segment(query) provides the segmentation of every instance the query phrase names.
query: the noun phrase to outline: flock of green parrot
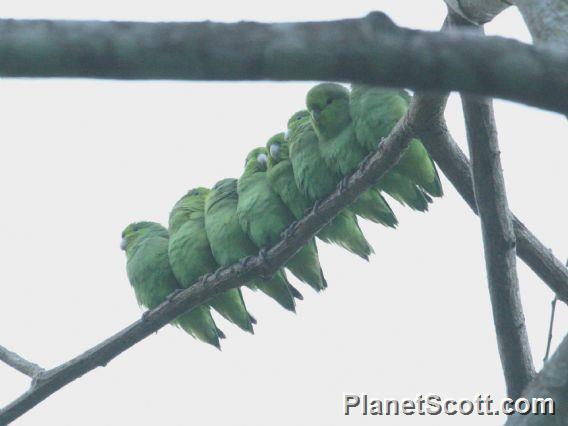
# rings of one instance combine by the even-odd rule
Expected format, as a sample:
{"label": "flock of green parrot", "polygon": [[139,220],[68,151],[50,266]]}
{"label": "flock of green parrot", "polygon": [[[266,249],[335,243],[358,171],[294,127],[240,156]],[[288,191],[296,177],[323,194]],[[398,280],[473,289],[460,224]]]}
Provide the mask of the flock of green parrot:
{"label": "flock of green parrot", "polygon": [[[354,85],[351,90],[334,82],[315,85],[307,94],[307,110],[298,111],[288,120],[286,132],[277,134],[269,139],[265,146],[254,149],[247,156],[243,173],[239,179],[223,179],[210,188],[196,188],[189,191],[177,202],[170,213],[168,229],[155,222],[139,222],[131,224],[123,231],[121,247],[126,252],[128,277],[140,305],[152,309],[166,300],[170,294],[192,285],[200,277],[253,255],[277,242],[285,229],[315,204],[333,192],[344,177],[352,173],[369,153],[374,152],[409,107],[410,97],[406,91]],[[421,142],[414,139],[398,164],[318,233],[317,238],[324,242],[336,244],[366,260],[374,252],[358,225],[357,216],[390,227],[396,227],[397,219],[381,192],[416,210],[426,211],[433,198],[442,196],[442,187],[434,164]],[[211,308],[242,329],[252,333],[256,320],[247,310],[240,288],[225,292],[209,302],[179,316],[174,323],[194,337],[220,348],[219,339],[226,337],[212,319]],[[318,291],[325,289],[327,284],[319,261],[315,238],[284,265],[296,277]],[[251,290],[260,290],[288,310],[295,311],[295,299],[302,299],[301,293],[289,283],[283,267],[270,279],[258,278],[248,284]]]}

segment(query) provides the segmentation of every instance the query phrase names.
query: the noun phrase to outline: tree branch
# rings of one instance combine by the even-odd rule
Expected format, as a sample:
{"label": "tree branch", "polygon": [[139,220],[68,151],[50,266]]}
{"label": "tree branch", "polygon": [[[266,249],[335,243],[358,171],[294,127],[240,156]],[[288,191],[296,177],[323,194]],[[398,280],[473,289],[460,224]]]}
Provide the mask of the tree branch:
{"label": "tree branch", "polygon": [[498,346],[507,386],[507,395],[516,399],[535,374],[520,296],[516,266],[516,241],[507,200],[499,153],[499,149],[493,112],[492,101],[485,99],[473,99],[467,96],[462,96],[462,100],[472,167],[474,191],[481,223],[488,282]]}
{"label": "tree branch", "polygon": [[477,24],[482,24],[490,21],[510,5],[515,4],[520,12],[530,32],[535,44],[540,45],[548,44],[564,50],[568,50],[568,5],[567,0],[444,0],[451,10],[470,22]]}
{"label": "tree branch", "polygon": [[[414,122],[414,128],[431,155],[444,174],[476,215],[478,206],[476,206],[469,160],[453,139],[448,130],[443,115],[448,95],[432,95],[416,94],[413,100],[416,104],[416,110],[427,116]],[[517,244],[516,248],[517,254],[547,285],[561,300],[568,304],[568,270],[563,263],[552,254],[551,250],[547,247],[513,214],[512,219]]]}
{"label": "tree branch", "polygon": [[526,388],[521,395],[533,402],[533,398],[550,398],[554,399],[556,412],[552,415],[524,415],[516,414],[510,417],[506,422],[506,426],[556,426],[565,425],[568,418],[568,334],[563,340],[554,354],[538,374]]}
{"label": "tree branch", "polygon": [[492,20],[497,15],[507,8],[512,4],[509,0],[444,0],[450,9],[469,22],[478,25],[484,24]]}
{"label": "tree branch", "polygon": [[347,81],[409,88],[425,91],[457,91],[512,100],[568,114],[568,54],[539,48],[501,37],[482,37],[466,33],[454,34],[417,31],[397,27],[386,15],[376,12],[364,18],[325,22],[279,23],[271,24],[244,22],[227,24],[207,22],[195,23],[161,23],[0,20],[0,75],[4,77],[72,77],[134,79],[232,80],[320,80]]}
{"label": "tree branch", "polygon": [[515,4],[519,10],[530,32],[535,44],[539,45],[548,44],[568,52],[568,2],[565,0],[541,0],[537,1],[529,0],[515,0]]}
{"label": "tree branch", "polygon": [[[535,372],[520,295],[516,265],[516,240],[506,194],[506,188],[500,158],[500,153],[492,101],[486,98],[476,98],[461,94],[471,163],[475,199],[481,224],[488,283],[498,347],[509,398],[517,398],[534,376]],[[463,22],[463,18],[451,19],[453,29],[469,28],[483,36],[483,27]]]}
{"label": "tree branch", "polygon": [[38,365],[32,362],[26,360],[16,353],[10,351],[6,348],[0,345],[0,360],[13,368],[26,375],[33,379],[38,378],[45,370]]}

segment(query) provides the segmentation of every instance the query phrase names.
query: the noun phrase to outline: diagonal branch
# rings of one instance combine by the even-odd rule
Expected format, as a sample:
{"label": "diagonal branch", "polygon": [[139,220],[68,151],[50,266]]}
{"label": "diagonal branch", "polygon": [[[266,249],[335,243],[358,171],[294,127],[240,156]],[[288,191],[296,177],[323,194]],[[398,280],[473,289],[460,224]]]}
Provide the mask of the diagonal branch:
{"label": "diagonal branch", "polygon": [[568,114],[568,54],[528,45],[517,41],[498,37],[482,37],[466,33],[453,34],[410,30],[396,26],[385,14],[374,12],[364,18],[324,22],[279,23],[271,24],[249,22],[229,23],[196,22],[192,23],[173,23],[0,20],[0,77],[72,77],[134,79],[233,80],[324,80],[356,82],[409,88],[425,91],[456,91],[512,100]]}
{"label": "diagonal branch", "polygon": [[[416,110],[423,115],[413,123],[418,135],[439,167],[469,206],[473,212],[477,214],[470,164],[466,156],[453,139],[448,130],[443,115],[448,95],[432,95],[416,94],[413,100],[416,104]],[[541,242],[516,216],[512,215],[513,225],[517,244],[516,249],[518,255],[543,281],[557,296],[561,300],[568,304],[568,270],[564,264],[553,255],[552,251]]]}
{"label": "diagonal branch", "polygon": [[269,250],[265,256],[256,256],[226,268],[221,268],[219,273],[197,282],[189,288],[181,292],[151,311],[141,319],[86,352],[55,368],[44,373],[27,392],[0,411],[0,424],[5,424],[17,418],[63,387],[89,371],[106,364],[121,353],[158,330],[182,313],[203,303],[225,291],[242,285],[260,274],[271,275],[299,250],[323,227],[339,212],[354,201],[358,195],[375,183],[392,165],[396,164],[409,143],[413,132],[411,124],[416,109],[412,106],[408,113],[397,125],[391,134],[382,142],[378,151],[364,161],[348,180],[345,186],[338,186],[337,190],[300,220],[292,225],[286,237]]}
{"label": "diagonal branch", "polygon": [[524,388],[534,376],[534,369],[520,296],[516,266],[516,241],[507,200],[499,153],[499,149],[492,105],[490,100],[481,98],[475,99],[468,96],[462,96],[462,100],[472,167],[474,190],[481,224],[489,290],[498,345],[509,397],[518,398]]}
{"label": "diagonal branch", "polygon": [[[509,397],[518,398],[525,387],[532,379],[535,373],[520,295],[516,263],[516,240],[506,194],[505,183],[501,164],[499,147],[492,100],[461,94],[471,161],[475,199],[481,224],[488,283],[498,347]],[[484,33],[483,27],[465,23],[459,16],[452,19],[453,29],[470,28],[480,34]]]}
{"label": "diagonal branch", "polygon": [[33,379],[38,378],[45,370],[38,365],[23,358],[16,353],[10,351],[6,348],[0,345],[0,360],[13,368],[26,375]]}
{"label": "diagonal branch", "polygon": [[554,402],[555,411],[554,415],[525,415],[515,414],[508,419],[506,423],[507,426],[556,426],[565,425],[568,418],[568,334],[563,340],[549,361],[545,363],[542,369],[523,391],[522,396],[532,402],[534,407],[537,402],[532,398],[551,398]]}

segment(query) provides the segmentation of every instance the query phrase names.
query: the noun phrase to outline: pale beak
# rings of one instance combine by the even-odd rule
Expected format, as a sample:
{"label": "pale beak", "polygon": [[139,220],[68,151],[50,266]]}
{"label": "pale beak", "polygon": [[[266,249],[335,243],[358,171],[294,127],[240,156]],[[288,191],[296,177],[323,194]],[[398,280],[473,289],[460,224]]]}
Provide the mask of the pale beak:
{"label": "pale beak", "polygon": [[284,138],[287,142],[288,141],[289,135],[289,129],[287,129],[284,134]]}
{"label": "pale beak", "polygon": [[321,112],[319,109],[315,109],[311,111],[312,119],[317,122],[320,116]]}
{"label": "pale beak", "polygon": [[276,144],[271,145],[270,148],[270,155],[273,159],[277,160],[278,158],[280,149],[280,145]]}
{"label": "pale beak", "polygon": [[120,249],[124,251],[126,250],[126,248],[127,242],[126,244],[126,239],[123,238],[121,241],[120,245]]}
{"label": "pale beak", "polygon": [[266,168],[267,164],[267,156],[263,153],[262,153],[257,156],[257,161],[261,167]]}

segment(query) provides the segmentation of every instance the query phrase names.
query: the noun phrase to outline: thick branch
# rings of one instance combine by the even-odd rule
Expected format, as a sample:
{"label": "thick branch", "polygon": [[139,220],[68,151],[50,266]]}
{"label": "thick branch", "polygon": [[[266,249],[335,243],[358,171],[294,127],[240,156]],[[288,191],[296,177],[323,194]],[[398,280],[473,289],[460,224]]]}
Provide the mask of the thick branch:
{"label": "thick branch", "polygon": [[293,224],[284,238],[267,252],[265,261],[259,256],[252,257],[242,265],[238,263],[226,268],[221,268],[220,272],[204,281],[199,281],[150,312],[149,314],[93,348],[62,365],[44,373],[26,393],[0,411],[0,424],[4,424],[13,420],[32,408],[58,390],[84,374],[98,367],[103,366],[130,347],[152,334],[181,314],[225,291],[242,285],[260,274],[269,275],[275,272],[340,211],[355,200],[357,196],[372,185],[391,167],[397,162],[409,143],[413,132],[410,125],[414,113],[414,107],[398,124],[389,137],[384,140],[378,151],[361,164],[360,168],[349,178],[343,190],[338,189],[311,212],[299,221]]}
{"label": "thick branch", "polygon": [[535,44],[548,44],[568,52],[568,1],[564,0],[541,0],[537,1],[531,0],[515,0],[515,4],[519,10],[530,32]]}
{"label": "thick branch", "polygon": [[491,20],[511,4],[515,4],[519,10],[530,32],[535,44],[547,44],[568,51],[568,1],[564,0],[451,0],[444,0],[451,10],[474,24],[483,24]]}
{"label": "thick branch", "polygon": [[462,96],[472,168],[475,197],[481,223],[489,290],[499,351],[507,386],[507,395],[516,399],[535,374],[520,296],[516,266],[516,242],[504,184],[492,104],[488,99],[473,99],[467,96]]}
{"label": "thick branch", "polygon": [[551,358],[524,391],[522,396],[533,402],[533,398],[552,398],[555,403],[556,414],[547,416],[537,415],[522,415],[516,414],[509,418],[505,425],[510,426],[554,426],[565,425],[568,418],[568,335],[567,335]]}
{"label": "thick branch", "polygon": [[[419,119],[413,123],[417,133],[440,168],[473,211],[477,214],[470,164],[467,158],[449,133],[443,115],[448,95],[423,95],[419,94],[414,97],[417,111],[421,111],[429,119]],[[517,217],[513,215],[513,223],[517,245],[517,254],[548,286],[563,302],[568,303],[568,270],[563,263],[554,256],[549,248],[544,245]]]}
{"label": "thick branch", "polygon": [[[530,348],[520,294],[516,265],[516,240],[507,199],[492,101],[489,99],[462,95],[462,101],[472,170],[475,199],[481,224],[488,283],[498,346],[509,398],[518,398],[525,387],[534,377],[535,371]],[[453,28],[469,28],[483,35],[483,27],[460,22],[452,18]]]}
{"label": "thick branch", "polygon": [[488,22],[512,4],[507,0],[444,0],[445,2],[452,11],[460,15],[460,16],[473,24],[480,25]]}
{"label": "thick branch", "polygon": [[425,91],[456,91],[507,99],[564,113],[568,111],[568,54],[530,46],[516,41],[497,37],[480,37],[473,34],[436,33],[399,28],[386,16],[376,11],[365,18],[326,22],[267,24],[248,22],[225,24],[208,22],[194,23],[160,23],[0,20],[0,75],[4,77],[70,77],[140,79],[227,80],[324,80],[357,82],[409,88]]}
{"label": "thick branch", "polygon": [[10,351],[6,348],[0,345],[0,360],[13,368],[35,380],[39,375],[45,371],[45,370],[38,365],[32,362],[26,360],[16,353]]}

